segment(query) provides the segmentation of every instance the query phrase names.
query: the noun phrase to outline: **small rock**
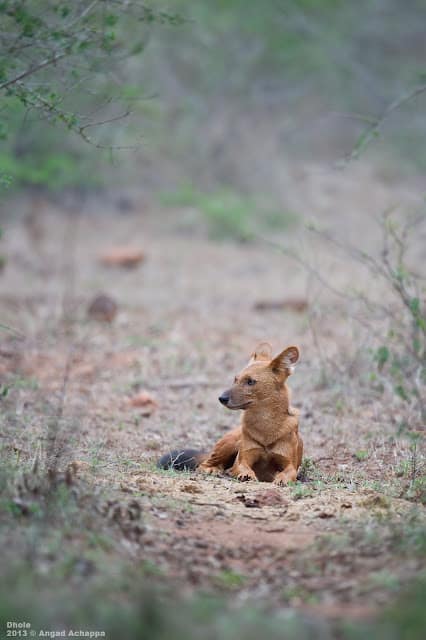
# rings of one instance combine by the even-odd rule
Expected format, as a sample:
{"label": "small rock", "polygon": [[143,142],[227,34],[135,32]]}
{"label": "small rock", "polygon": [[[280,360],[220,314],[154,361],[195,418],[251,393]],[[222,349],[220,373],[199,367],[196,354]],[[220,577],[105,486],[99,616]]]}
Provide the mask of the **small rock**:
{"label": "small rock", "polygon": [[143,251],[137,248],[128,246],[122,246],[120,247],[112,247],[100,255],[99,258],[100,263],[106,266],[113,267],[134,268],[146,259]]}
{"label": "small rock", "polygon": [[33,504],[29,502],[19,498],[16,498],[12,500],[14,507],[23,515],[28,516],[31,512]]}
{"label": "small rock", "polygon": [[193,543],[195,547],[202,549],[207,549],[209,545],[208,544],[206,541],[202,540],[196,539]]}
{"label": "small rock", "polygon": [[105,294],[100,294],[96,296],[90,303],[87,310],[88,315],[94,319],[103,322],[112,322],[116,315],[118,310],[118,307],[115,301],[109,296]]}
{"label": "small rock", "polygon": [[292,311],[296,313],[302,313],[308,309],[308,303],[307,299],[294,297],[294,298],[289,297],[281,300],[268,300],[258,301],[254,306],[254,310],[260,311],[279,310],[287,310]]}
{"label": "small rock", "polygon": [[131,407],[143,409],[142,414],[143,416],[148,417],[158,408],[158,404],[154,398],[146,391],[142,391],[129,400]]}
{"label": "small rock", "polygon": [[80,557],[75,563],[73,568],[75,573],[81,576],[86,577],[91,575],[96,571],[96,566],[93,561],[83,557]]}
{"label": "small rock", "polygon": [[300,519],[300,515],[298,513],[294,512],[293,513],[289,513],[287,516],[287,520],[294,521],[296,521]]}
{"label": "small rock", "polygon": [[260,508],[261,506],[256,498],[253,498],[244,494],[240,494],[236,496],[236,499],[243,503],[247,508]]}
{"label": "small rock", "polygon": [[89,364],[83,364],[73,368],[73,376],[76,378],[92,378],[95,372],[95,368],[93,365]]}
{"label": "small rock", "polygon": [[128,485],[127,486],[124,482],[120,483],[120,488],[123,492],[132,494],[133,493],[133,489]]}
{"label": "small rock", "polygon": [[266,489],[268,490],[259,491],[253,496],[241,492],[235,497],[248,508],[261,508],[265,506],[287,506],[289,503],[278,489]]}
{"label": "small rock", "polygon": [[128,213],[134,210],[135,209],[135,205],[132,199],[126,196],[121,196],[117,199],[116,204],[117,208],[120,212],[124,213]]}
{"label": "small rock", "polygon": [[390,505],[390,500],[385,496],[380,494],[376,494],[368,497],[360,503],[362,507],[369,508],[376,508],[389,509]]}
{"label": "small rock", "polygon": [[67,469],[76,476],[80,471],[88,470],[90,468],[90,464],[88,462],[79,460],[75,460],[71,462],[68,465]]}
{"label": "small rock", "polygon": [[196,484],[185,484],[187,485],[183,485],[180,490],[183,492],[194,494],[198,494],[203,492],[202,491]]}
{"label": "small rock", "polygon": [[276,506],[289,505],[288,500],[285,499],[281,491],[277,489],[272,488],[257,492],[255,495],[257,500],[261,506]]}

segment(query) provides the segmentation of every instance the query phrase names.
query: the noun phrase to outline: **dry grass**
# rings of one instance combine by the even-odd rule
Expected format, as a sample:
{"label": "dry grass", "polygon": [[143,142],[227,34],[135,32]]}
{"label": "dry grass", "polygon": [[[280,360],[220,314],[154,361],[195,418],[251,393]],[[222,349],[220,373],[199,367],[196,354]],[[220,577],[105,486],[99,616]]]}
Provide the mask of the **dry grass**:
{"label": "dry grass", "polygon": [[[43,549],[32,549],[35,572],[54,570],[66,563],[66,582],[94,581],[104,572],[100,559],[107,548],[111,564],[126,571],[129,562],[157,581],[178,581],[182,593],[229,590],[238,604],[254,599],[279,611],[286,606],[323,618],[366,618],[375,614],[425,567],[422,461],[422,446],[397,431],[407,409],[403,401],[377,389],[368,379],[376,364],[370,352],[372,343],[344,297],[335,296],[295,262],[262,244],[215,243],[185,221],[183,211],[138,210],[137,201],[134,212],[121,217],[107,211],[79,217],[69,252],[69,220],[48,207],[40,219],[37,251],[27,227],[18,220],[6,222],[7,266],[0,279],[1,322],[18,332],[1,331],[2,445],[7,467],[4,479],[10,516],[3,516],[3,544],[10,545],[18,559],[25,551],[25,534],[38,513],[45,513],[41,485],[46,457],[53,461],[55,480],[53,508],[58,509],[57,492],[65,492],[65,520],[59,524],[57,536],[66,542],[68,560],[61,558],[57,545],[50,555]],[[218,405],[217,396],[244,363],[255,342],[267,338],[277,350],[290,343],[300,344],[303,359],[292,380],[293,403],[301,409],[301,427],[306,453],[302,483],[276,490],[267,485],[240,484],[226,477],[214,479],[155,470],[155,459],[171,446],[188,445],[205,449],[237,419]],[[321,264],[321,278],[344,292],[360,274],[357,264],[339,262],[318,240],[310,257]],[[105,247],[129,243],[146,251],[146,263],[132,271],[103,267],[96,258]],[[112,323],[101,323],[86,316],[89,303],[102,290],[118,302],[118,315]],[[258,300],[280,300],[289,295],[308,299],[308,310],[256,309]],[[155,400],[150,409],[132,406],[131,397],[144,390]],[[277,238],[286,245],[297,246],[299,230],[295,229]],[[95,537],[99,557],[90,550]],[[416,255],[425,252],[420,237]],[[51,510],[46,517],[53,537]],[[381,296],[379,282],[371,283]],[[348,216],[348,228],[356,223]]]}

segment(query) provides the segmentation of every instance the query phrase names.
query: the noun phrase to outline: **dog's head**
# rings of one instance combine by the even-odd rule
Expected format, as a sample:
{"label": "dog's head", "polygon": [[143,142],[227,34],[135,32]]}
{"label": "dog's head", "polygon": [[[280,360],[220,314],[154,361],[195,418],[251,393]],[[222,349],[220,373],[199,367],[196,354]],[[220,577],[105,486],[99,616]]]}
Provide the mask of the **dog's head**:
{"label": "dog's head", "polygon": [[273,358],[270,343],[260,343],[251,355],[248,365],[235,377],[233,385],[221,394],[218,401],[231,410],[246,409],[250,406],[270,398],[282,389],[288,376],[293,372],[294,366],[299,358],[299,349],[295,346],[288,347]]}

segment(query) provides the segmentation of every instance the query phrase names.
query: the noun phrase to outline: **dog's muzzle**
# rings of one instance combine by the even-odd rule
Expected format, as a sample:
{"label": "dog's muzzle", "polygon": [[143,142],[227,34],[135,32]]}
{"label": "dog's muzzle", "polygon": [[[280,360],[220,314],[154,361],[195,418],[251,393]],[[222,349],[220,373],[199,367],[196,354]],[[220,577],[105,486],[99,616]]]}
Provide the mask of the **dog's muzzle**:
{"label": "dog's muzzle", "polygon": [[225,406],[227,406],[230,398],[228,394],[224,393],[218,398],[219,402]]}

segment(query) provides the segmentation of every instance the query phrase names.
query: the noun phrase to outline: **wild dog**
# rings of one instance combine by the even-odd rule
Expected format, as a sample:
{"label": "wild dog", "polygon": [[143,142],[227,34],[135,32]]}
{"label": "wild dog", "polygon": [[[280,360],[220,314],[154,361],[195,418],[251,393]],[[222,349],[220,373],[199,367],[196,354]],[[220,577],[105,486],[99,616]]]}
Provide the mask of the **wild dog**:
{"label": "wild dog", "polygon": [[163,456],[157,464],[162,468],[173,468],[177,470],[197,468],[207,474],[218,474],[226,472],[241,481],[252,480],[271,482],[281,485],[296,480],[303,453],[303,442],[298,432],[299,412],[290,405],[290,391],[286,383],[299,357],[299,349],[295,346],[288,347],[273,358],[269,343],[261,343],[251,355],[248,365],[235,377],[232,386],[221,394],[219,401],[229,410],[243,410],[241,424],[220,439],[208,455],[194,450],[173,451]]}

